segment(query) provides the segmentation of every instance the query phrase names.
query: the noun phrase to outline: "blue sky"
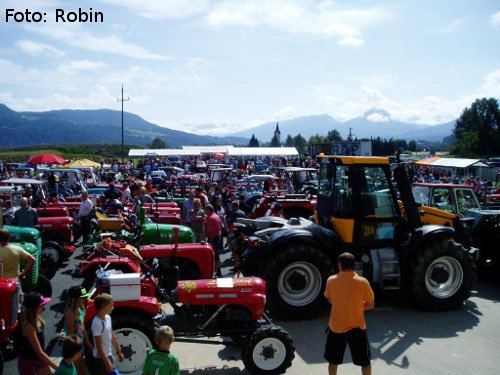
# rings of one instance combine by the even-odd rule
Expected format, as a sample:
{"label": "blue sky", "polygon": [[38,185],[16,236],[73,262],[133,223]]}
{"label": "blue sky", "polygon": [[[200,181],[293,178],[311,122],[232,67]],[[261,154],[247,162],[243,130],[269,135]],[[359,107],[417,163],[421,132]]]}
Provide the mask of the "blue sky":
{"label": "blue sky", "polygon": [[[453,120],[478,97],[500,97],[500,3],[496,1],[409,1],[221,0],[59,0],[0,0],[0,102],[16,110],[87,109],[106,108],[120,110],[121,83],[129,99],[124,109],[159,125],[192,132],[221,135],[275,120],[326,113],[338,120],[345,120],[358,116],[374,106],[388,111],[393,119],[424,124],[437,124]],[[55,9],[62,9],[66,12],[88,9],[104,13],[104,23],[55,23]],[[6,8],[46,12],[46,23],[5,22]],[[383,120],[375,114],[373,120]]]}

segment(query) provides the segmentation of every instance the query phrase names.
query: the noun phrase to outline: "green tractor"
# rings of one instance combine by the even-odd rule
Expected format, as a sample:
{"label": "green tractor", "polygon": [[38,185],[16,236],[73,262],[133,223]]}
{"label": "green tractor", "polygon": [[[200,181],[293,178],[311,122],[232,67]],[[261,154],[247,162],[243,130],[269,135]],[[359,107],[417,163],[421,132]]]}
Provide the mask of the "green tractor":
{"label": "green tractor", "polygon": [[[50,281],[46,274],[40,271],[45,267],[42,267],[41,238],[40,233],[36,228],[13,226],[5,226],[3,227],[9,231],[11,240],[10,243],[21,247],[35,258],[35,263],[30,272],[21,282],[22,288],[25,293],[35,291],[39,292],[46,297],[51,297],[52,293],[52,286]],[[23,260],[20,265],[21,269],[25,266],[25,262]]]}
{"label": "green tractor", "polygon": [[132,225],[128,228],[122,229],[123,223],[123,219],[115,219],[103,218],[99,218],[93,221],[94,230],[89,241],[89,245],[102,242],[102,236],[106,236],[110,233],[117,239],[121,239],[136,246],[154,244],[158,245],[174,243],[174,227],[179,228],[178,237],[179,243],[194,243],[194,235],[192,229],[186,226],[152,223],[146,216],[146,210],[143,206],[138,211],[138,223],[134,225],[135,219],[131,219]]}

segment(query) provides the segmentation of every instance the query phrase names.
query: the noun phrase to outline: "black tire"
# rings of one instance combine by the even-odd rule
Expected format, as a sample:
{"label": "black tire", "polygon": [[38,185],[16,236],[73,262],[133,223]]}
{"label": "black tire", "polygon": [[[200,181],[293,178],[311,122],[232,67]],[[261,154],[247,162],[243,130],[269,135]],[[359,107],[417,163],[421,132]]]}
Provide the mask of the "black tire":
{"label": "black tire", "polygon": [[38,277],[38,281],[36,286],[33,291],[41,293],[44,297],[48,297],[51,298],[53,293],[52,286],[50,281],[44,274],[40,273],[39,273]]}
{"label": "black tire", "polygon": [[120,345],[123,354],[125,358],[123,362],[116,361],[115,364],[121,374],[141,374],[143,365],[147,355],[153,348],[154,324],[151,318],[135,311],[124,310],[122,311],[117,310],[112,315],[112,319],[113,329]]}
{"label": "black tire", "polygon": [[42,244],[42,254],[45,255],[45,254],[51,256],[53,260],[58,267],[61,266],[62,263],[64,259],[64,251],[61,245],[54,241],[44,241]]}
{"label": "black tire", "polygon": [[448,238],[437,238],[424,243],[413,257],[409,277],[410,283],[409,287],[417,303],[427,309],[438,311],[453,309],[459,307],[470,295],[476,276],[476,266],[462,245]]}
{"label": "black tire", "polygon": [[1,348],[0,350],[0,375],[4,374],[3,373],[4,364],[4,360]]}
{"label": "black tire", "polygon": [[298,217],[309,218],[313,213],[313,212],[304,208],[300,207],[288,207],[284,209],[284,216],[287,220],[293,217]]}
{"label": "black tire", "polygon": [[290,367],[295,356],[295,346],[290,336],[283,328],[273,325],[267,325],[259,328],[245,339],[242,349],[241,356],[246,369],[252,374],[273,375],[283,374]]}
{"label": "black tire", "polygon": [[327,304],[323,295],[328,277],[334,273],[334,267],[330,258],[320,249],[315,247],[310,243],[289,243],[280,249],[277,253],[266,265],[264,278],[267,284],[267,306],[274,315],[283,319],[311,319],[324,309]]}
{"label": "black tire", "polygon": [[39,272],[43,274],[50,280],[54,277],[58,268],[55,262],[51,256],[47,254],[42,254],[41,256],[41,260]]}

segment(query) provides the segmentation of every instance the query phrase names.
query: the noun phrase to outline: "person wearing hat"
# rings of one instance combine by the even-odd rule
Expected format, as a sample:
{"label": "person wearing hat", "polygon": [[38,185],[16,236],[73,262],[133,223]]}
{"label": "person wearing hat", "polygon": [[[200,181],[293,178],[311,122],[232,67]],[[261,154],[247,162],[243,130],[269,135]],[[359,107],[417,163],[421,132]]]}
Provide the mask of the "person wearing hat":
{"label": "person wearing hat", "polygon": [[54,370],[58,368],[57,364],[44,352],[45,340],[44,330],[45,326],[45,322],[41,317],[44,307],[51,299],[42,296],[40,293],[32,292],[24,296],[23,305],[24,308],[20,318],[21,328],[21,333],[19,343],[20,347],[18,361],[18,369],[20,374],[27,375],[47,375],[52,374],[49,366],[53,368]]}
{"label": "person wearing hat", "polygon": [[[84,324],[85,312],[85,301],[91,295],[85,289],[79,285],[75,285],[68,289],[68,299],[64,313],[65,319],[64,328],[65,336],[69,336],[75,334],[82,340],[89,351],[87,352],[92,352],[93,346],[90,341]],[[82,350],[81,356],[73,362],[74,364],[78,375],[86,375],[86,368],[84,358],[84,350]]]}

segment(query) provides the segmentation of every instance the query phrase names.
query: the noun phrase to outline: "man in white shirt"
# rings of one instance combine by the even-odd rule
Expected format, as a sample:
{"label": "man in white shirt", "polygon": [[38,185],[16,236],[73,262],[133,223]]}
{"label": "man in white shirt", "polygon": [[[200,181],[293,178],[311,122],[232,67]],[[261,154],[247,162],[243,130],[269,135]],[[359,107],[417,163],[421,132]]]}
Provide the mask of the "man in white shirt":
{"label": "man in white shirt", "polygon": [[79,210],[79,214],[80,222],[82,237],[82,244],[86,244],[90,236],[90,224],[92,216],[93,203],[88,199],[88,192],[84,190],[81,195],[81,202]]}
{"label": "man in white shirt", "polygon": [[124,187],[120,200],[123,202],[129,202],[131,199],[131,192],[127,181],[123,182],[123,189]]}

